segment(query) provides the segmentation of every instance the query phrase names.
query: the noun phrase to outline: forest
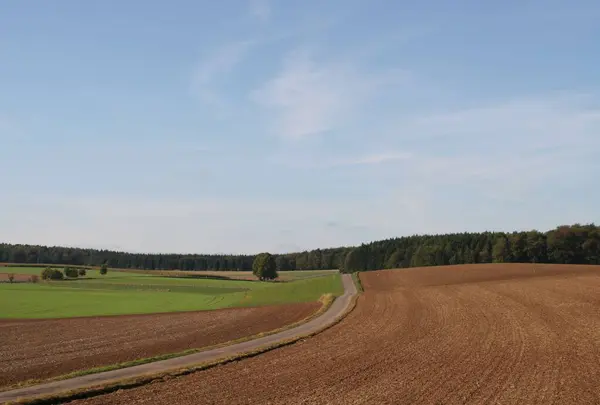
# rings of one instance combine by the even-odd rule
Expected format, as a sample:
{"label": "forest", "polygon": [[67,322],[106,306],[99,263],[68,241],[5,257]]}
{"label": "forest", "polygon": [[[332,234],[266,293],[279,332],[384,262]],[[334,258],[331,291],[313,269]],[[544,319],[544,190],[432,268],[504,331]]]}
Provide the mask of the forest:
{"label": "forest", "polygon": [[[343,272],[442,265],[498,262],[588,264],[600,264],[600,227],[593,224],[560,226],[547,232],[532,231],[507,233],[501,232],[461,233],[434,235],[415,235],[365,243],[359,246],[331,248],[275,255],[277,268],[283,270],[339,269]],[[0,244],[0,262],[9,263],[84,265],[95,266],[106,264],[110,267],[155,270],[178,270],[199,271],[206,270],[239,271],[252,269],[254,255],[229,255],[130,253],[105,250],[13,244]]]}

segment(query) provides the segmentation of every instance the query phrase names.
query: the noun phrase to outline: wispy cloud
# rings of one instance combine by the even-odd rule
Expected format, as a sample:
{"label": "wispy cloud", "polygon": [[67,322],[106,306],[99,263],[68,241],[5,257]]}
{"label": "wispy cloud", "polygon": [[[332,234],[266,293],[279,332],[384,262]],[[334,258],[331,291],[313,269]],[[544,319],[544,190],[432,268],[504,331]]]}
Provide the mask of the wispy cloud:
{"label": "wispy cloud", "polygon": [[394,162],[403,161],[411,158],[413,154],[406,152],[397,152],[393,151],[387,152],[346,157],[336,157],[328,159],[324,159],[317,161],[316,160],[309,164],[304,163],[305,166],[316,168],[331,168],[349,166],[371,166]]}
{"label": "wispy cloud", "polygon": [[268,0],[250,0],[250,4],[249,6],[251,15],[255,18],[261,21],[266,21],[270,19],[271,13],[271,6]]}
{"label": "wispy cloud", "polygon": [[473,155],[471,152],[478,149],[486,156],[501,156],[516,159],[532,158],[534,154],[548,154],[551,150],[569,156],[578,151],[583,152],[589,151],[593,147],[600,147],[600,138],[597,134],[600,129],[600,107],[587,97],[575,96],[520,98],[485,107],[469,108],[442,114],[435,114],[421,117],[399,131],[424,140],[429,139],[456,145],[447,149],[446,155],[457,155],[461,153]]}
{"label": "wispy cloud", "polygon": [[279,155],[275,155],[271,160],[274,164],[280,164],[290,168],[301,169],[324,169],[341,167],[362,166],[375,166],[389,163],[405,161],[412,158],[413,154],[409,152],[390,151],[378,153],[365,154],[342,156],[327,156],[315,153],[306,154],[294,153],[294,148],[292,148],[285,153]]}
{"label": "wispy cloud", "polygon": [[594,156],[600,152],[600,109],[587,98],[576,96],[521,98],[484,107],[470,108],[439,114],[424,115],[395,131],[400,142],[410,142],[416,145],[415,158],[407,168],[411,181],[437,189],[448,186],[491,198],[508,201],[535,201],[535,194],[551,185],[566,184],[581,181],[591,181],[594,174]]}
{"label": "wispy cloud", "polygon": [[[383,166],[376,176],[353,176],[351,187],[360,188],[362,182],[378,182],[384,186],[360,198],[343,199],[335,196],[315,198],[286,198],[281,195],[256,198],[161,198],[105,196],[101,197],[50,197],[34,199],[12,194],[1,201],[3,215],[0,239],[12,242],[57,244],[104,247],[108,241],[126,250],[143,251],[160,251],[245,252],[297,250],[316,247],[346,245],[406,234],[485,230],[548,229],[559,223],[598,221],[597,198],[585,198],[594,192],[598,173],[597,156],[600,151],[600,109],[579,99],[563,98],[559,100],[540,98],[505,102],[483,108],[465,108],[442,114],[425,115],[406,126],[398,125],[395,143],[385,152],[337,159],[338,163],[366,165],[387,162],[398,164],[391,170]],[[364,218],[369,228],[342,227],[336,224],[356,224],[356,218]],[[410,154],[397,151],[410,139],[415,149]],[[253,225],[267,221],[271,225],[266,228]],[[282,228],[294,231],[282,234]]]}
{"label": "wispy cloud", "polygon": [[402,152],[385,152],[383,153],[366,155],[364,156],[352,159],[342,159],[334,162],[335,165],[375,165],[393,161],[403,160],[408,159],[412,156],[410,153]]}
{"label": "wispy cloud", "polygon": [[193,74],[192,81],[192,90],[199,95],[203,102],[222,106],[224,101],[218,91],[218,86],[222,77],[230,73],[243,59],[254,44],[254,41],[248,40],[244,40],[227,44],[215,50],[201,59]]}
{"label": "wispy cloud", "polygon": [[405,72],[397,71],[369,74],[361,72],[349,63],[317,63],[306,50],[299,50],[290,53],[285,57],[281,71],[253,94],[253,99],[276,115],[274,126],[274,130],[278,135],[289,138],[300,138],[325,132],[338,128],[356,113],[356,109],[384,85],[394,83],[406,78]]}

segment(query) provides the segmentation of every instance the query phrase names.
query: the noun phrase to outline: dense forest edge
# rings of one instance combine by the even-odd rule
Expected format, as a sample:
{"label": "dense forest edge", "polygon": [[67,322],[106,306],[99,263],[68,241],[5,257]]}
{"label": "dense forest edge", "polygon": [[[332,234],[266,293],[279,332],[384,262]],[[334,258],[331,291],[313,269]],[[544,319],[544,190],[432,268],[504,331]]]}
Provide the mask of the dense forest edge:
{"label": "dense forest edge", "polygon": [[[562,225],[547,232],[532,231],[508,233],[500,232],[463,233],[433,235],[417,235],[377,241],[354,247],[331,248],[275,255],[278,271],[299,270],[338,269],[343,272],[367,271],[371,270],[457,264],[518,262],[523,263],[593,264],[600,264],[600,227],[593,224],[583,225]],[[152,254],[141,254],[104,250],[12,244],[0,244],[0,262],[26,264],[57,264],[99,266],[105,264],[113,268],[156,270],[216,271],[251,271],[255,255]]]}

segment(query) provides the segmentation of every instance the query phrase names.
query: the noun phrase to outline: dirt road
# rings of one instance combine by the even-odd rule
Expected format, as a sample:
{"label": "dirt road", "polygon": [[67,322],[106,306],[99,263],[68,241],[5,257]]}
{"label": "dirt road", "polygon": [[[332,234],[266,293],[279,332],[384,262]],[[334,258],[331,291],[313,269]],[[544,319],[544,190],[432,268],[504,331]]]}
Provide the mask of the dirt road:
{"label": "dirt road", "polygon": [[350,276],[344,274],[342,277],[345,293],[336,299],[327,311],[318,317],[297,327],[257,339],[233,345],[201,352],[190,355],[137,366],[74,378],[68,380],[58,381],[10,391],[0,392],[0,403],[3,402],[43,395],[81,388],[94,385],[103,384],[150,373],[155,373],[172,369],[176,369],[212,361],[255,350],[262,347],[269,346],[277,342],[304,335],[308,335],[334,322],[339,316],[345,312],[356,292],[356,288]]}
{"label": "dirt road", "polygon": [[453,267],[400,270],[363,273],[361,277],[366,292],[360,296],[357,307],[340,323],[313,338],[248,359],[163,382],[80,401],[72,404],[301,404],[559,404],[600,405],[600,267],[525,265],[475,265]]}
{"label": "dirt road", "polygon": [[139,315],[93,317],[43,320],[0,320],[0,387],[31,379],[45,379],[81,370],[191,349],[206,347],[276,329],[304,319],[319,309],[320,303],[311,303],[251,308],[237,308],[209,311]]}

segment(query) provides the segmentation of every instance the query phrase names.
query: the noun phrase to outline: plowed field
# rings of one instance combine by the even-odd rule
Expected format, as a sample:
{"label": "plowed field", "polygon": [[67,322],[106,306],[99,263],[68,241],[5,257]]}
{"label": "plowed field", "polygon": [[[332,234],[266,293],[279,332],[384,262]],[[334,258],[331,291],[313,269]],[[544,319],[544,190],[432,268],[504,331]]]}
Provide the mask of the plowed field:
{"label": "plowed field", "polygon": [[475,265],[450,267],[385,271],[360,274],[366,291],[359,299],[356,309],[341,323],[310,339],[248,359],[163,382],[76,402],[95,404],[383,404],[600,404],[600,267],[529,265]]}
{"label": "plowed field", "polygon": [[23,274],[8,273],[0,273],[0,282],[8,282],[9,280],[9,274],[13,274],[13,281],[16,282],[24,282],[29,281],[31,276]]}
{"label": "plowed field", "polygon": [[0,320],[0,387],[30,379],[47,378],[78,370],[113,364],[136,359],[209,346],[279,328],[307,317],[320,307],[320,303],[308,303],[277,306],[180,313],[42,320]]}

